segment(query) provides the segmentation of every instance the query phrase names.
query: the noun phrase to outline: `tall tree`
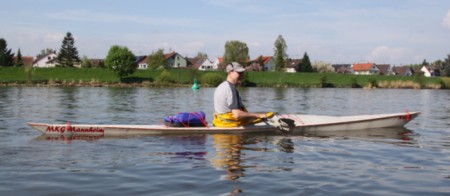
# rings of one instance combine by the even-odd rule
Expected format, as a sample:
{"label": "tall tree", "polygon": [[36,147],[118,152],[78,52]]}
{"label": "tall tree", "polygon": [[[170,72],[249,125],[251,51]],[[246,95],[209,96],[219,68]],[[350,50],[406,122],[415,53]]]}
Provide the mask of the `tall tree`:
{"label": "tall tree", "polygon": [[76,62],[80,62],[77,49],[74,45],[75,41],[71,33],[69,32],[68,31],[62,42],[62,45],[58,54],[57,59],[61,67],[73,67],[74,63]]}
{"label": "tall tree", "polygon": [[164,68],[165,66],[165,60],[164,51],[163,49],[159,49],[155,52],[152,52],[147,58],[147,64],[149,69],[152,70],[156,70],[160,68]]}
{"label": "tall tree", "polygon": [[105,60],[105,63],[108,68],[113,71],[116,76],[122,81],[124,77],[125,77],[134,73],[137,68],[136,63],[135,64],[136,59],[135,55],[126,47],[118,46],[119,45],[115,45],[111,47]]}
{"label": "tall tree", "polygon": [[0,39],[0,66],[13,66],[14,64],[14,59],[13,61],[14,55],[15,54],[11,53],[11,49],[7,49],[7,43],[5,39],[1,38]]}
{"label": "tall tree", "polygon": [[275,67],[275,71],[282,71],[285,67],[288,56],[286,52],[287,48],[286,42],[282,36],[283,35],[279,35],[274,44],[274,55]]}
{"label": "tall tree", "polygon": [[297,71],[300,72],[313,72],[312,64],[311,64],[308,54],[305,52],[301,62],[299,66]]}
{"label": "tall tree", "polygon": [[22,55],[20,49],[19,47],[15,61],[15,64],[13,64],[17,67],[21,67],[24,66],[24,62],[22,58]]}
{"label": "tall tree", "polygon": [[249,59],[249,48],[248,48],[246,43],[235,40],[231,40],[233,41],[227,41],[225,45],[225,50],[223,58],[223,64],[226,65],[232,62],[237,62],[245,66],[245,64]]}

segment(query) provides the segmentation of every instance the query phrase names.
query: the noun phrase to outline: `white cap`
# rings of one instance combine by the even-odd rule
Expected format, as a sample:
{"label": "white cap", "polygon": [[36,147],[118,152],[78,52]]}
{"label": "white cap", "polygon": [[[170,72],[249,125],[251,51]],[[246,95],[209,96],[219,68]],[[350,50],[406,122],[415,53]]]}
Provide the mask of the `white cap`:
{"label": "white cap", "polygon": [[226,71],[227,73],[233,71],[240,72],[244,72],[246,69],[240,65],[240,64],[236,62],[231,62],[233,63],[228,64],[226,68]]}

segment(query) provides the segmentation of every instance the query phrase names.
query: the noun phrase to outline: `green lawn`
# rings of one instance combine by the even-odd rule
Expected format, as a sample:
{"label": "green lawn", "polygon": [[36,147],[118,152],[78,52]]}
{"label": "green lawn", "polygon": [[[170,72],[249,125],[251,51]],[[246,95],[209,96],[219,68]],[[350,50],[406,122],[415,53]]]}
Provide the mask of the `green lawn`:
{"label": "green lawn", "polygon": [[[321,73],[291,73],[269,72],[246,72],[247,86],[266,87],[336,87],[340,88],[359,87],[366,87],[370,86],[384,88],[442,88],[448,89],[450,86],[450,78],[435,77],[427,78],[422,76],[404,77],[397,76],[365,75],[354,75],[330,73],[325,74]],[[11,67],[0,67],[0,84],[50,84],[55,83],[64,84],[72,83],[79,84],[116,84],[121,83],[119,79],[108,69],[96,68],[35,68],[27,70],[23,68]],[[147,84],[151,85],[157,83],[160,85],[191,85],[195,79],[199,80],[199,84],[205,86],[201,80],[203,75],[210,74],[225,80],[226,74],[222,71],[202,71],[187,69],[171,69],[166,71],[138,70],[133,74],[125,78],[122,83],[130,83]]]}

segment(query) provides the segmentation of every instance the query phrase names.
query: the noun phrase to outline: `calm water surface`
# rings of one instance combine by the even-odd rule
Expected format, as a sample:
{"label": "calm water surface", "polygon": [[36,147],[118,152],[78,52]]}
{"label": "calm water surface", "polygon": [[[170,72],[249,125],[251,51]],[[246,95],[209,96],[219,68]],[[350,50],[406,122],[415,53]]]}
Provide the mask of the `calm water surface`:
{"label": "calm water surface", "polygon": [[240,90],[248,109],[255,111],[277,111],[283,113],[293,113],[335,115],[348,115],[416,111],[423,112],[420,116],[408,124],[405,129],[346,132],[313,136],[255,135],[170,135],[106,138],[84,137],[78,138],[46,137],[26,125],[27,121],[57,123],[120,124],[161,124],[164,116],[184,111],[206,111],[207,119],[211,121],[213,89],[205,88],[195,92],[188,88],[159,89],[148,88],[0,88],[0,195],[256,195],[450,195],[450,90],[396,90],[378,89],[372,90],[354,89],[248,88]]}

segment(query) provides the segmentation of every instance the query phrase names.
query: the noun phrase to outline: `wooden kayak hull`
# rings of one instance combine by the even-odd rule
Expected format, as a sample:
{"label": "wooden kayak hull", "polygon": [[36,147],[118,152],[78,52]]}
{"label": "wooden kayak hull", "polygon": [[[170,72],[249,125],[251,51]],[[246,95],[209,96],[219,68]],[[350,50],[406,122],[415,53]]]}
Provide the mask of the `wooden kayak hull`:
{"label": "wooden kayak hull", "polygon": [[[208,127],[168,127],[164,125],[136,125],[114,124],[109,125],[93,124],[52,124],[28,122],[29,126],[47,135],[62,135],[85,136],[109,136],[155,134],[180,134],[187,133],[191,134],[208,133],[279,133],[276,123],[269,121],[247,126],[237,127],[216,127],[212,126]],[[297,114],[284,114],[276,115],[277,118],[289,118],[295,121],[295,129],[289,134],[300,134],[320,132],[340,131],[361,130],[383,128],[402,127],[420,114],[420,112],[406,112],[404,113],[382,114],[367,115],[341,116],[307,115]]]}

